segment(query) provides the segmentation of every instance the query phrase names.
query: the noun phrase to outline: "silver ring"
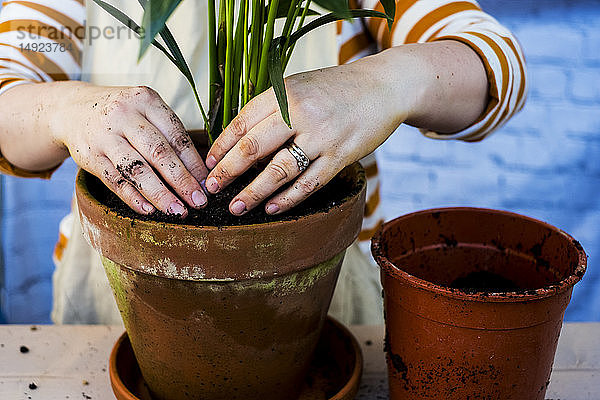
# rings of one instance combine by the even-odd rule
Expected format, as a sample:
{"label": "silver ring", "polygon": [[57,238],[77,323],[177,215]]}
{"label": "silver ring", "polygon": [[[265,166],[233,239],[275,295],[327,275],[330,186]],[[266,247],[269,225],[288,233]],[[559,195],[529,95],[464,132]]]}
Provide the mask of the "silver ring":
{"label": "silver ring", "polygon": [[287,149],[297,161],[297,165],[300,172],[304,172],[310,163],[310,159],[306,155],[294,142],[290,142],[286,147]]}

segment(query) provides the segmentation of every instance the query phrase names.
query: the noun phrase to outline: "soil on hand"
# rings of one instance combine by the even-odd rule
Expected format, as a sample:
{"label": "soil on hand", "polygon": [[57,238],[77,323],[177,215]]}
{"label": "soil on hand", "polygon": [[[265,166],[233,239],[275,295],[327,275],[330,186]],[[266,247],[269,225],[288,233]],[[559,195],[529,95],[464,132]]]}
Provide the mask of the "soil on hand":
{"label": "soil on hand", "polygon": [[236,226],[287,220],[293,220],[303,216],[326,211],[342,202],[349,196],[355,195],[360,188],[342,177],[338,176],[299,205],[287,212],[274,216],[266,214],[264,203],[242,216],[234,216],[229,211],[229,205],[232,199],[258,175],[258,169],[251,169],[219,193],[215,195],[209,195],[208,205],[204,209],[197,210],[187,206],[189,213],[185,219],[181,219],[178,215],[168,215],[160,212],[156,212],[149,216],[139,215],[132,210],[104,185],[100,180],[93,176],[88,176],[88,187],[91,194],[101,202],[122,216],[140,220],[146,220],[196,226]]}
{"label": "soil on hand", "polygon": [[511,280],[492,272],[486,271],[475,271],[477,272],[472,272],[466,276],[455,279],[450,285],[451,288],[456,288],[468,293],[492,293],[517,291],[523,289]]}

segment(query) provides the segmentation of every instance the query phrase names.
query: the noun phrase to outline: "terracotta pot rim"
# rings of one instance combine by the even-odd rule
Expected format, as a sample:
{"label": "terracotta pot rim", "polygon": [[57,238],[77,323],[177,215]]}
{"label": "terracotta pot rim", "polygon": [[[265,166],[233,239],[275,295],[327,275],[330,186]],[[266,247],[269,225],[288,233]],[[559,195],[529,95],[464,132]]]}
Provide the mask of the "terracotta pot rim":
{"label": "terracotta pot rim", "polygon": [[[171,279],[199,281],[228,281],[272,277],[302,270],[329,260],[343,251],[354,242],[360,232],[366,194],[366,181],[365,172],[358,162],[342,170],[343,177],[351,183],[353,189],[326,211],[322,211],[287,220],[248,225],[226,226],[207,226],[185,225],[139,219],[122,216],[97,199],[87,186],[91,175],[81,170],[77,176],[75,189],[78,209],[85,239],[105,258],[134,270]],[[322,241],[315,236],[316,232],[329,240]]]}
{"label": "terracotta pot rim", "polygon": [[[347,206],[349,201],[357,197],[360,192],[356,194],[346,196],[337,204],[325,211],[313,212],[293,219],[251,224],[215,226],[211,225],[198,225],[178,224],[160,221],[136,219],[119,214],[106,205],[102,203],[91,194],[87,186],[86,177],[92,174],[84,170],[80,169],[76,177],[76,186],[81,189],[80,194],[85,199],[94,206],[99,207],[103,213],[114,218],[133,223],[142,227],[158,225],[173,230],[188,231],[192,230],[213,231],[234,231],[242,229],[252,228],[285,226],[296,223],[300,220],[312,218],[331,213],[333,211],[338,210]],[[357,184],[362,187],[366,179],[363,172],[358,174]]]}
{"label": "terracotta pot rim", "polygon": [[[363,367],[363,358],[362,351],[356,337],[352,334],[348,328],[334,318],[327,316],[327,320],[339,330],[345,336],[350,339],[354,354],[355,354],[355,360],[354,365],[352,368],[352,374],[348,379],[344,386],[332,397],[327,400],[343,400],[348,399],[351,392],[357,392],[362,377]],[[353,398],[353,395],[349,398]]]}
{"label": "terracotta pot rim", "polygon": [[109,358],[109,376],[112,388],[114,392],[119,392],[120,395],[124,397],[128,400],[139,400],[139,398],[131,393],[131,392],[124,383],[118,373],[117,357],[120,350],[124,341],[129,339],[126,331],[120,335],[112,349]]}
{"label": "terracotta pot rim", "polygon": [[[447,207],[422,210],[404,215],[387,222],[378,229],[371,242],[371,250],[375,259],[385,273],[393,277],[398,278],[414,287],[455,299],[477,302],[503,302],[507,303],[539,300],[559,294],[571,288],[582,279],[587,267],[587,255],[577,240],[559,228],[539,220],[509,211],[474,207]],[[548,229],[565,236],[576,248],[578,256],[578,264],[573,273],[556,284],[545,286],[541,288],[523,291],[492,293],[466,293],[460,290],[439,285],[417,277],[404,271],[394,264],[383,254],[383,250],[380,244],[385,226],[389,224],[411,218],[418,215],[436,213],[454,212],[455,211],[466,211],[476,213],[488,213],[516,218],[538,224]]]}

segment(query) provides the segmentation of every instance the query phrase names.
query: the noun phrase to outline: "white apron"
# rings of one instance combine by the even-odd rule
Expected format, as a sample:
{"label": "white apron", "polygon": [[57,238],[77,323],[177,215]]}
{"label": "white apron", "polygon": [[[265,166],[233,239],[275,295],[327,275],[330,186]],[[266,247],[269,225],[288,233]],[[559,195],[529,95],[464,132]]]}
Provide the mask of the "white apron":
{"label": "white apron", "polygon": [[[202,128],[202,119],[187,82],[176,68],[160,53],[152,48],[138,65],[137,60],[139,40],[129,34],[109,15],[92,2],[88,0],[86,26],[90,29],[112,27],[108,35],[86,40],[83,59],[83,79],[97,85],[124,86],[143,85],[153,87],[178,115],[189,130]],[[52,320],[59,324],[122,324],[119,313],[98,255],[83,238],[77,213],[72,213],[61,222],[61,234],[68,240],[60,259],[55,258],[56,269],[53,277],[54,297]],[[355,243],[348,249],[330,310],[333,316],[348,324],[378,324],[382,322],[381,288],[377,268],[369,255]],[[207,33],[205,29],[206,2],[201,0],[186,0],[181,3],[168,24],[180,46],[194,76],[205,107],[207,107]],[[337,64],[337,48],[334,25],[330,25],[313,32],[299,42],[289,66],[288,74]],[[135,0],[120,0],[110,2],[137,21],[141,21],[141,8]],[[120,40],[109,37],[120,34]]]}

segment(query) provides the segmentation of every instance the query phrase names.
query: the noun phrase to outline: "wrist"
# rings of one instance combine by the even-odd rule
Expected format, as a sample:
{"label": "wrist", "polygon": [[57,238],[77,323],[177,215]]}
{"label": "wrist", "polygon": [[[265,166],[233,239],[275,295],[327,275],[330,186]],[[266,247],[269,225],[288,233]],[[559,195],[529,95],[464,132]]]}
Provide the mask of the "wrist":
{"label": "wrist", "polygon": [[86,115],[91,115],[90,110],[83,110],[82,106],[86,103],[80,94],[85,87],[90,85],[88,83],[76,81],[65,81],[61,82],[48,83],[44,91],[40,96],[40,100],[46,104],[45,113],[50,139],[57,152],[62,152],[68,154],[69,135],[76,133],[76,131],[82,129],[80,119]]}
{"label": "wrist", "polygon": [[434,76],[430,66],[423,59],[417,45],[405,45],[388,49],[377,54],[364,59],[364,67],[371,83],[373,91],[380,100],[381,110],[399,125],[404,122],[410,123],[421,118],[425,111],[426,102],[434,91],[435,80],[430,77]]}

